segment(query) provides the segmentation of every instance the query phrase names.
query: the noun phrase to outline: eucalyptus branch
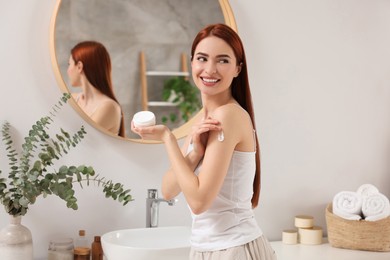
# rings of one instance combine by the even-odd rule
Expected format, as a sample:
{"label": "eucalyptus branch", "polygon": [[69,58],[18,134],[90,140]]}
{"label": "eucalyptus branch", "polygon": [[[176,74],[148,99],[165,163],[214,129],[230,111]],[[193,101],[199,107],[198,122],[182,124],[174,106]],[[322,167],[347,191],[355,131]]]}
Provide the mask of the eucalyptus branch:
{"label": "eucalyptus branch", "polygon": [[59,111],[70,98],[70,94],[66,92],[52,108],[48,116],[43,117],[34,124],[32,126],[22,145],[21,157],[15,148],[11,133],[11,127],[10,123],[6,122],[1,126],[2,141],[3,141],[9,162],[9,172],[7,178],[0,178],[0,201],[4,206],[7,212],[12,215],[17,216],[26,214],[30,205],[35,203],[37,197],[41,196],[56,195],[66,202],[67,207],[76,210],[78,209],[77,201],[73,185],[77,181],[83,188],[82,183],[86,182],[88,187],[91,181],[102,187],[105,197],[117,200],[124,205],[133,200],[129,189],[124,189],[122,184],[113,182],[95,174],[93,167],[84,165],[76,166],[61,166],[58,171],[48,169],[49,166],[54,167],[54,161],[59,159],[70,152],[71,148],[76,147],[86,135],[86,131],[82,125],[75,133],[71,134],[61,128],[59,132],[55,134],[55,138],[52,138],[48,132],[49,126]]}

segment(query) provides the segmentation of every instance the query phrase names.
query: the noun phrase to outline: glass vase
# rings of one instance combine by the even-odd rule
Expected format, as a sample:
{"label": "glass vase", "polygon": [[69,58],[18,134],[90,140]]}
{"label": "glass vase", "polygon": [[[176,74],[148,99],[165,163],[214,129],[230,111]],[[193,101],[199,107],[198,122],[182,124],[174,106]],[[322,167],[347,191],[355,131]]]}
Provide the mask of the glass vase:
{"label": "glass vase", "polygon": [[10,223],[0,231],[0,260],[33,260],[33,249],[32,236],[30,230],[26,227],[21,224],[22,217],[20,216],[15,217],[11,215],[10,219]]}

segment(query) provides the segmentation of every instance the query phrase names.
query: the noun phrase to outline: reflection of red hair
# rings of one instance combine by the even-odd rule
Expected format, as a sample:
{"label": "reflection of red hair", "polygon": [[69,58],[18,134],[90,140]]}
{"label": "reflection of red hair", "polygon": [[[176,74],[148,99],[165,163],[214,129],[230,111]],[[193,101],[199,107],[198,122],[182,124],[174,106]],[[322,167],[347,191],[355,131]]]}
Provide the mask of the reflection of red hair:
{"label": "reflection of red hair", "polygon": [[[194,56],[195,49],[201,40],[210,36],[215,36],[225,41],[232,49],[235,55],[237,61],[237,65],[241,65],[241,70],[238,76],[233,79],[231,86],[231,91],[234,98],[249,114],[251,118],[253,126],[255,127],[255,121],[251,95],[249,84],[246,60],[244,49],[241,39],[235,31],[225,24],[213,24],[204,28],[198,33],[193,42],[191,52],[191,61]],[[256,135],[256,172],[253,185],[252,207],[256,207],[258,204],[260,192],[260,154],[258,140]]]}
{"label": "reflection of red hair", "polygon": [[[83,65],[83,70],[86,77],[91,84],[102,93],[115,101],[120,105],[116,98],[114,94],[112,83],[111,74],[111,62],[109,54],[105,47],[101,43],[93,41],[85,41],[79,43],[72,48],[71,53],[72,57],[76,64],[80,61]],[[125,136],[124,121],[124,116],[122,111],[121,123],[118,135],[123,137]]]}

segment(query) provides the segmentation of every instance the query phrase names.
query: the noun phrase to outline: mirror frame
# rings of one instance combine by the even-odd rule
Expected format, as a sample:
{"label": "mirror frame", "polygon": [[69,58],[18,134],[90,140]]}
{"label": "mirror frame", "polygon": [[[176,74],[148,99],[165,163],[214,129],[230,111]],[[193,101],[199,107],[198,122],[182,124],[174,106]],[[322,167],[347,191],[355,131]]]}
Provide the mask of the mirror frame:
{"label": "mirror frame", "polygon": [[[56,80],[60,88],[63,93],[69,93],[69,90],[63,77],[60,70],[59,65],[56,54],[55,39],[55,31],[57,19],[56,20],[57,16],[62,0],[57,0],[54,9],[50,24],[49,41],[51,61]],[[93,127],[97,129],[105,134],[117,139],[134,142],[141,143],[162,143],[158,141],[154,141],[139,139],[121,137],[110,132],[92,120],[77,104],[73,97],[68,101],[71,105],[84,120]],[[228,0],[218,0],[224,17],[225,23],[237,32],[237,27],[233,13],[230,4]],[[190,131],[191,127],[193,123],[200,115],[201,109],[198,113],[187,122],[181,126],[171,131],[178,140],[187,136]]]}

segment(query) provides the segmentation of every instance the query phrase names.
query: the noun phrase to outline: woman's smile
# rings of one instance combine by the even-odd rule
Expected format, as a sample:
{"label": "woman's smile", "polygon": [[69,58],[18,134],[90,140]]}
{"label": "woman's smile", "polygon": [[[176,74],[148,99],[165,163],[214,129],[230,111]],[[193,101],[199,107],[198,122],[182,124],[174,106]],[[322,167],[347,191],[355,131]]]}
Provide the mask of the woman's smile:
{"label": "woman's smile", "polygon": [[213,86],[220,81],[220,79],[212,78],[200,77],[202,81],[205,86]]}

